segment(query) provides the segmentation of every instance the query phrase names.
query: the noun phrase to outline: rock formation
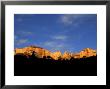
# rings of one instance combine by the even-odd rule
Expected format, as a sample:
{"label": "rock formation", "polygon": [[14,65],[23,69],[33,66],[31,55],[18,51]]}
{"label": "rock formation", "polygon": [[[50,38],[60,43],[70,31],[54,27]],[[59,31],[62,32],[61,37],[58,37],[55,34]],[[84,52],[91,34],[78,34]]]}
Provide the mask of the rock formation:
{"label": "rock formation", "polygon": [[59,51],[57,51],[53,53],[52,52],[50,56],[54,59],[57,60],[60,58],[62,58],[62,53]]}
{"label": "rock formation", "polygon": [[78,53],[74,54],[74,58],[82,58],[87,57],[96,56],[97,53],[95,52],[97,51],[90,48],[86,48],[84,49]]}
{"label": "rock formation", "polygon": [[65,51],[62,57],[62,58],[66,60],[66,59],[70,59],[71,57],[71,53],[70,53],[66,51]]}
{"label": "rock formation", "polygon": [[51,52],[47,50],[40,47],[34,46],[27,46],[29,47],[19,48],[15,49],[15,54],[24,54],[28,56],[29,54],[31,57],[33,51],[34,53],[35,51],[36,56],[40,58],[43,58],[43,56],[50,56]]}
{"label": "rock formation", "polygon": [[41,58],[45,57],[43,56],[48,57],[49,56],[55,60],[61,59],[62,61],[62,59],[67,60],[65,59],[70,60],[72,58],[78,58],[76,59],[84,58],[88,57],[95,56],[97,55],[96,50],[94,50],[90,48],[86,48],[81,51],[78,53],[70,53],[66,51],[65,51],[63,55],[60,51],[53,52],[53,53],[46,49],[40,47],[34,46],[27,46],[29,47],[20,48],[16,48],[14,53],[15,55],[18,54],[23,54],[27,56],[27,57],[32,55],[33,51],[34,52],[36,57]]}

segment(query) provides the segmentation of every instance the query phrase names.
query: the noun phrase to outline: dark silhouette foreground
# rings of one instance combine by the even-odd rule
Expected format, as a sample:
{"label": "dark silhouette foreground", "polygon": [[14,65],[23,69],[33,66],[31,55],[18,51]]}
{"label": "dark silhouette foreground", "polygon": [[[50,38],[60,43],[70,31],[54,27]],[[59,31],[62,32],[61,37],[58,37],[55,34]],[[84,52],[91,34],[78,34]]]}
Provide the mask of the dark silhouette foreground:
{"label": "dark silhouette foreground", "polygon": [[69,60],[62,60],[60,57],[59,60],[54,60],[49,56],[45,56],[42,58],[37,58],[33,53],[31,56],[27,57],[25,55],[19,54],[14,56],[14,75],[17,76],[97,76],[97,56],[93,56],[88,58],[76,59],[72,58]]}

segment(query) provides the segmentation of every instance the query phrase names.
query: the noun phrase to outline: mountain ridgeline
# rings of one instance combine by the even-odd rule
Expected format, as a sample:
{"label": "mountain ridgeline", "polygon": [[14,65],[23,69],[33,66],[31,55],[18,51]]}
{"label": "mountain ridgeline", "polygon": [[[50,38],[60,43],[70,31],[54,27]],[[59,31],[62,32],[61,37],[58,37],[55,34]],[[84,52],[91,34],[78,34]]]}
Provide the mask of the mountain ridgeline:
{"label": "mountain ridgeline", "polygon": [[55,60],[61,59],[62,60],[70,60],[72,58],[76,59],[85,58],[89,57],[96,56],[96,50],[94,50],[90,48],[86,48],[81,51],[78,53],[72,53],[65,51],[63,54],[59,51],[53,52],[53,53],[46,49],[40,47],[34,46],[27,46],[29,47],[20,48],[16,48],[14,52],[14,55],[19,55],[20,54],[26,56],[27,58],[31,56],[31,55],[35,55],[35,57],[40,58],[51,58]]}
{"label": "mountain ridgeline", "polygon": [[97,74],[97,56],[96,51],[90,48],[86,48],[81,51],[77,53],[72,53],[65,51],[63,54],[59,51],[53,52],[53,53],[46,49],[40,47],[34,46],[27,46],[29,47],[20,48],[16,48],[14,51],[14,76],[96,76]]}

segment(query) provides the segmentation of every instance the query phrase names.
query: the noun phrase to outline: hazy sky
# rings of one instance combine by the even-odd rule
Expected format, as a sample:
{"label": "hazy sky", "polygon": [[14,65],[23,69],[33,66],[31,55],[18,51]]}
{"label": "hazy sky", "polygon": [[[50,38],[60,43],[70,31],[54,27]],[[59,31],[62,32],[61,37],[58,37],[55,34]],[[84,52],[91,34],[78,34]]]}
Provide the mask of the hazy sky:
{"label": "hazy sky", "polygon": [[91,48],[96,49],[97,47],[97,15],[95,14],[15,14],[14,17],[14,44],[15,48],[20,48],[31,45],[39,46],[47,49],[53,52],[59,50],[62,52],[66,51],[73,52],[78,52],[83,49],[88,47]]}

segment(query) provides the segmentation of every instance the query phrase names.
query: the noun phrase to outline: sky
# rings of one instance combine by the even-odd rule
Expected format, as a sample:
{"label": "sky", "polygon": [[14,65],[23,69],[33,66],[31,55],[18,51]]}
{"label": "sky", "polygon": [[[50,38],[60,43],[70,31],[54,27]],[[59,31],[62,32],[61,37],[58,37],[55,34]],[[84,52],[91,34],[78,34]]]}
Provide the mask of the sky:
{"label": "sky", "polygon": [[40,47],[47,49],[52,52],[59,51],[61,51],[63,54],[65,51],[72,52],[78,52],[86,48],[91,48],[96,50],[97,48],[97,15],[95,14],[15,14],[14,17],[14,48],[21,48],[32,45]]}

